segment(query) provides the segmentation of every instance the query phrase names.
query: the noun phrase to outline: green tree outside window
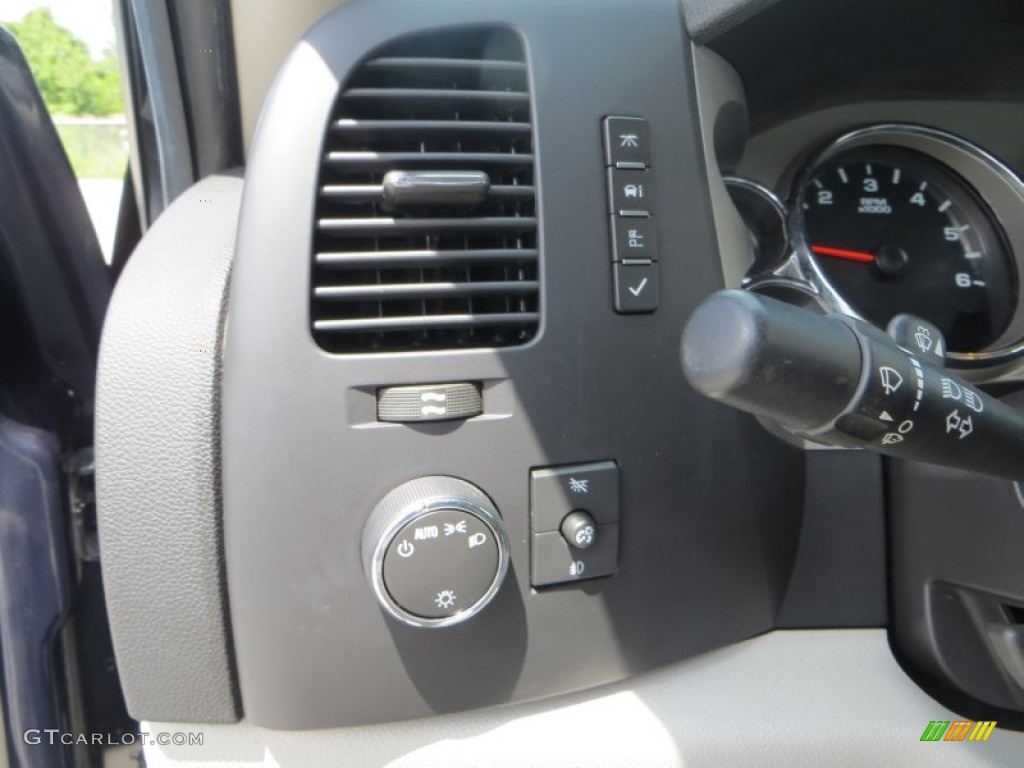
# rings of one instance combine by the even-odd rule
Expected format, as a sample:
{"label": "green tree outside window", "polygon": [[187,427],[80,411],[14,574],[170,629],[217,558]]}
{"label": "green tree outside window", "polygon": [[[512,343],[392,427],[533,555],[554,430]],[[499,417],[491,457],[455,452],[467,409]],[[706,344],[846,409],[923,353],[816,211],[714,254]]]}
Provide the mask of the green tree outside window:
{"label": "green tree outside window", "polygon": [[32,70],[43,98],[52,115],[60,115],[100,117],[124,113],[116,54],[109,49],[98,62],[91,57],[87,45],[66,29],[57,24],[48,8],[41,8],[29,12],[21,22],[9,22],[5,24],[18,41]]}

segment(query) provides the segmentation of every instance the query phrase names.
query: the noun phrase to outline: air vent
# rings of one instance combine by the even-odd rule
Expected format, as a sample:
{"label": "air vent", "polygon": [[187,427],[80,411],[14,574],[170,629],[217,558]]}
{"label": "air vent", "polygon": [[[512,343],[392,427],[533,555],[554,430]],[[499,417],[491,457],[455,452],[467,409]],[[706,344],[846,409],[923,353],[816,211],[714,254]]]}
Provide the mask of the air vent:
{"label": "air vent", "polygon": [[405,351],[507,346],[525,343],[535,335],[539,320],[538,248],[530,108],[526,67],[521,42],[511,31],[475,29],[402,40],[359,66],[338,97],[325,138],[314,226],[311,310],[312,334],[321,348],[334,353]]}

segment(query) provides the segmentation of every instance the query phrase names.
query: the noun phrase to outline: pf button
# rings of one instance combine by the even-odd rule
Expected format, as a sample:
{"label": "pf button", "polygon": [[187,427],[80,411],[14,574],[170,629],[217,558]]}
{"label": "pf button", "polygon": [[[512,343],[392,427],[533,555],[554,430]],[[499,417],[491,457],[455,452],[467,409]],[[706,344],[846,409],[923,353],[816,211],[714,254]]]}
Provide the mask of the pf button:
{"label": "pf button", "polygon": [[658,249],[656,225],[654,218],[629,218],[611,217],[612,234],[613,262],[650,262],[658,260]]}

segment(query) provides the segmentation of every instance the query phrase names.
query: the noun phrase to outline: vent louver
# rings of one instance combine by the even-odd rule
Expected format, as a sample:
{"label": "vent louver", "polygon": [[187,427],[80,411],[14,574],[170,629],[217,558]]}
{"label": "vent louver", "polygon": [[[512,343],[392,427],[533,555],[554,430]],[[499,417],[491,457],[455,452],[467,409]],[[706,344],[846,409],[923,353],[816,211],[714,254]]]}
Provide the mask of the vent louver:
{"label": "vent louver", "polygon": [[[522,42],[510,31],[473,29],[406,39],[358,66],[336,101],[324,143],[313,235],[311,318],[313,337],[323,350],[340,353],[452,349],[523,344],[534,336],[539,322],[538,252],[530,103]],[[387,194],[411,178],[415,184],[411,198]],[[460,194],[451,195],[451,183],[474,182]]]}

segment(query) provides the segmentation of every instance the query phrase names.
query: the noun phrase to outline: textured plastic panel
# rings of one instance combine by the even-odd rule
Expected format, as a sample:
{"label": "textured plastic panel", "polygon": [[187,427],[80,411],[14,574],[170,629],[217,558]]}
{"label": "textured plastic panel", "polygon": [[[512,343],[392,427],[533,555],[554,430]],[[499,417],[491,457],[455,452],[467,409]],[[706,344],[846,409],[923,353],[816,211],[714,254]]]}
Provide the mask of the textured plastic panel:
{"label": "textured plastic panel", "polygon": [[1024,606],[1024,513],[1011,483],[914,463],[889,461],[888,482],[891,560],[891,639],[896,656],[937,699],[975,719],[996,719],[1018,728],[1024,728],[1024,683],[1018,675],[1024,660],[1020,615],[1006,608]]}
{"label": "textured plastic panel", "polygon": [[[248,768],[258,765],[298,768],[333,765],[403,768],[579,768],[731,768],[747,766],[798,768],[888,766],[907,768],[987,768],[1019,765],[1024,748],[1024,735],[997,727],[986,743],[923,744],[918,740],[929,721],[961,719],[929,698],[902,673],[890,654],[883,630],[776,632],[599,690],[548,701],[398,724],[297,733],[265,730],[249,724],[203,727],[203,746],[144,746],[148,768]],[[170,724],[144,723],[141,729],[151,732],[183,730]]]}
{"label": "textured plastic panel", "polygon": [[[803,458],[765,433],[754,420],[699,398],[684,383],[676,352],[685,317],[700,299],[722,285],[699,143],[689,52],[677,1],[623,2],[585,0],[403,3],[396,0],[356,1],[333,12],[311,30],[286,63],[269,98],[250,157],[231,292],[223,381],[224,522],[229,594],[244,712],[254,723],[281,728],[317,727],[393,720],[527,699],[589,687],[750,636],[769,628],[787,582],[799,524]],[[316,349],[308,330],[309,251],[321,135],[339,86],[353,66],[391,39],[426,29],[500,21],[523,37],[533,90],[543,296],[541,333],[527,346],[499,350],[333,356]],[[377,501],[395,485],[425,474],[451,474],[475,483],[494,500],[510,533],[512,568],[493,604],[473,622],[441,631],[402,627],[382,614],[363,572],[359,549],[363,526]],[[529,469],[616,459],[623,483],[618,575],[536,594],[529,588]],[[600,125],[607,114],[644,116],[650,124],[660,254],[661,307],[651,316],[615,315]],[[482,381],[486,415],[463,422],[408,426],[376,422],[374,393],[379,387],[427,381]]]}
{"label": "textured plastic panel", "polygon": [[96,480],[103,575],[115,651],[129,712],[138,718],[227,723],[238,718],[232,678],[221,533],[221,494],[218,463],[220,354],[226,285],[233,251],[242,180],[236,177],[214,176],[189,189],[164,212],[135,252],[118,283],[104,326],[98,377],[96,437]]}
{"label": "textured plastic panel", "polygon": [[803,525],[794,568],[775,624],[781,627],[880,627],[887,623],[887,582],[882,457],[863,451],[820,450],[808,452]]}

